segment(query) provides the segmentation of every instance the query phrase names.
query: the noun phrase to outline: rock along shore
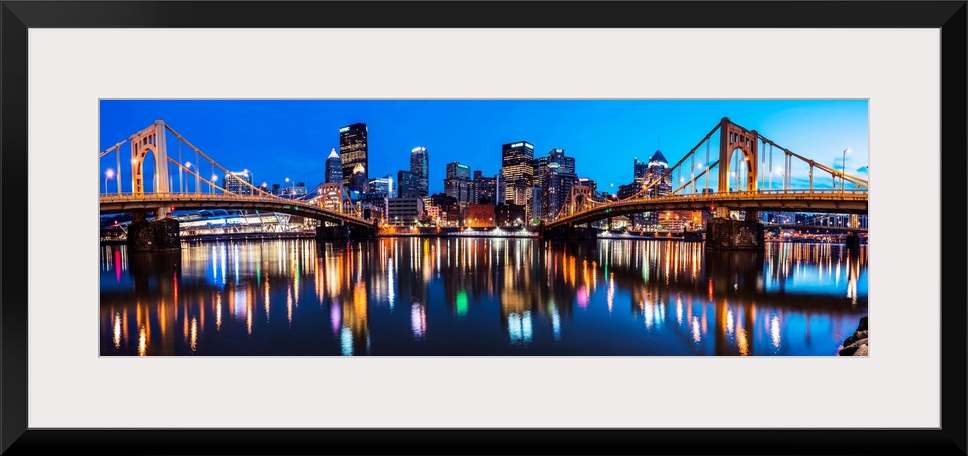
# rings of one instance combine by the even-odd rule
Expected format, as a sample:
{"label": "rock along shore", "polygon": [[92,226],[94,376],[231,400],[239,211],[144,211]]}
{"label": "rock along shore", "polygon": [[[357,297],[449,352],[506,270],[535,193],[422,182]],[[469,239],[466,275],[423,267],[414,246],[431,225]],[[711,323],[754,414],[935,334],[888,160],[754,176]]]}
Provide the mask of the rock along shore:
{"label": "rock along shore", "polygon": [[860,319],[860,323],[856,331],[844,341],[843,346],[839,351],[839,356],[868,356],[869,345],[868,338],[868,317],[865,316]]}

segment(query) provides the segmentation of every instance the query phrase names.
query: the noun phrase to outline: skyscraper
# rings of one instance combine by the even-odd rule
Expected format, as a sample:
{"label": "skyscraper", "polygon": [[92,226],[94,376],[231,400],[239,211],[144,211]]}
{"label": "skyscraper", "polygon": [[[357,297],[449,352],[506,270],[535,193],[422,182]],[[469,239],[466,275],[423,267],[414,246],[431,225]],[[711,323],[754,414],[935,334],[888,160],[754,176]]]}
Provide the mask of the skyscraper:
{"label": "skyscraper", "polygon": [[642,183],[647,186],[655,182],[660,181],[656,186],[649,190],[648,196],[653,197],[657,197],[664,196],[670,193],[672,189],[672,180],[671,176],[664,176],[668,168],[668,163],[661,151],[657,150],[649,160],[644,174]]}
{"label": "skyscraper", "polygon": [[231,193],[242,195],[252,195],[253,191],[251,187],[242,183],[242,181],[252,185],[253,175],[248,169],[241,172],[227,172],[223,178],[222,187]]}
{"label": "skyscraper", "polygon": [[563,149],[555,148],[550,151],[546,157],[540,157],[533,160],[532,168],[534,173],[533,178],[534,185],[540,185],[547,170],[549,165],[553,163],[557,165],[559,172],[566,172],[575,173],[575,161],[574,157],[566,157]]}
{"label": "skyscraper", "polygon": [[361,163],[357,163],[353,169],[353,173],[350,177],[348,190],[362,193],[366,190],[367,184],[366,171],[364,165]]}
{"label": "skyscraper", "polygon": [[419,176],[412,172],[404,170],[400,170],[398,173],[398,191],[397,193],[399,198],[419,198]]}
{"label": "skyscraper", "polygon": [[343,182],[343,168],[342,161],[335,148],[333,148],[325,162],[325,183]]}
{"label": "skyscraper", "polygon": [[634,158],[633,171],[634,181],[638,183],[643,183],[646,178],[646,174],[648,171],[648,162],[643,161],[641,162]]}
{"label": "skyscraper", "polygon": [[473,178],[470,184],[469,193],[470,197],[469,200],[471,204],[479,204],[480,200],[479,184],[480,184],[483,177],[482,171],[478,170],[474,170],[472,174]]}
{"label": "skyscraper", "polygon": [[356,123],[339,129],[340,139],[340,155],[342,162],[342,175],[344,186],[352,188],[350,184],[350,180],[358,164],[363,165],[363,179],[364,185],[368,180],[368,130],[366,124],[362,123]]}
{"label": "skyscraper", "polygon": [[507,203],[521,205],[530,209],[531,193],[534,173],[533,164],[533,145],[525,141],[514,142],[502,145],[502,164],[501,173],[502,179],[505,183],[505,195]]}
{"label": "skyscraper", "polygon": [[559,166],[557,162],[553,162],[548,164],[548,169],[545,173],[540,186],[541,206],[541,214],[540,218],[546,222],[554,220],[559,214],[563,205],[567,203],[571,194],[572,189],[578,180],[577,175],[573,172],[569,172],[564,168]]}
{"label": "skyscraper", "polygon": [[446,165],[446,178],[456,178],[461,179],[470,180],[471,176],[471,170],[468,165],[457,162],[451,162]]}
{"label": "skyscraper", "polygon": [[416,175],[418,179],[418,193],[420,197],[429,195],[429,155],[426,148],[418,146],[411,150],[410,165],[410,172]]}
{"label": "skyscraper", "polygon": [[556,161],[560,166],[561,171],[564,172],[575,173],[575,157],[568,157],[564,155],[564,149],[554,149],[549,155],[553,153],[556,154],[560,153],[560,155],[555,155]]}
{"label": "skyscraper", "polygon": [[446,165],[446,177],[444,181],[445,193],[449,196],[456,198],[458,203],[462,209],[466,208],[467,204],[473,202],[471,199],[471,170],[468,165],[457,162],[453,162]]}
{"label": "skyscraper", "polygon": [[[672,192],[672,176],[664,176],[668,168],[668,163],[661,151],[657,150],[648,161],[643,175],[640,182],[637,180],[641,185],[640,189],[656,183],[655,186],[651,187],[643,196],[652,198],[664,196]],[[644,213],[644,219],[642,222],[648,226],[657,226],[659,221],[658,217],[659,213],[654,211]],[[637,173],[640,163],[636,161]]]}
{"label": "skyscraper", "polygon": [[549,151],[547,156],[535,160],[537,172],[534,178],[534,191],[538,194],[532,196],[535,202],[534,207],[539,208],[533,218],[548,221],[554,220],[570,195],[571,190],[577,179],[575,172],[575,157],[566,157],[563,149],[556,148]]}
{"label": "skyscraper", "polygon": [[393,178],[390,174],[383,177],[371,179],[368,184],[367,192],[380,193],[387,197],[395,197],[395,193],[393,185]]}
{"label": "skyscraper", "polygon": [[[497,183],[500,175],[496,177],[484,177],[481,171],[475,170],[473,173],[474,177],[471,188],[471,202],[475,204],[488,204],[495,205],[499,203],[498,198],[498,187]],[[503,191],[501,195],[503,201]]]}
{"label": "skyscraper", "polygon": [[500,170],[495,176],[495,191],[494,198],[495,204],[506,204],[506,180],[502,176]]}

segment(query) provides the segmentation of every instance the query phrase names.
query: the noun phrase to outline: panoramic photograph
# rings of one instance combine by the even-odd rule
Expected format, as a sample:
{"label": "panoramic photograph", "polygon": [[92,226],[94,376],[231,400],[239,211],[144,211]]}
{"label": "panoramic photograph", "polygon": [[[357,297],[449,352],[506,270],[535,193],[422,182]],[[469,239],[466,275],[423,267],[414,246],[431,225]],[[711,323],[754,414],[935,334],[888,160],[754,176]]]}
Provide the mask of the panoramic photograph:
{"label": "panoramic photograph", "polygon": [[99,355],[105,356],[868,356],[868,235],[869,153],[867,100],[495,100],[175,100],[104,99],[99,101]]}

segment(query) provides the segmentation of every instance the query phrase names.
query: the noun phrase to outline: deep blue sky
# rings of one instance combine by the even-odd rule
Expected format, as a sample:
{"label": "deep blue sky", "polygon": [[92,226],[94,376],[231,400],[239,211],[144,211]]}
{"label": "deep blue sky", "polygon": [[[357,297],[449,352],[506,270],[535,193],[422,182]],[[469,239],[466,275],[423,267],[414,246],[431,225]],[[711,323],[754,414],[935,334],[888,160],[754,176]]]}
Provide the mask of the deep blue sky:
{"label": "deep blue sky", "polygon": [[[659,148],[672,165],[688,151],[725,116],[747,129],[753,129],[792,151],[840,169],[844,148],[852,149],[847,158],[848,172],[865,177],[868,163],[868,102],[864,100],[351,100],[104,100],[100,101],[100,150],[105,150],[160,118],[229,170],[250,169],[254,174],[254,183],[283,184],[286,177],[306,183],[308,190],[324,180],[324,162],[331,149],[339,146],[338,128],[361,121],[369,126],[370,178],[393,174],[395,182],[397,170],[408,169],[411,148],[425,146],[430,156],[430,192],[442,191],[446,163],[460,161],[490,177],[500,172],[502,144],[525,139],[535,145],[535,157],[544,156],[553,148],[564,148],[566,155],[575,157],[577,175],[597,180],[600,190],[632,181],[633,157],[646,160]],[[122,148],[123,191],[130,191],[130,145]],[[105,169],[116,167],[113,153],[100,160],[100,185],[103,189]],[[168,136],[169,157],[178,158],[178,144],[173,136]],[[793,169],[795,182],[806,177],[807,167]],[[194,154],[183,146],[183,161],[194,161]],[[782,156],[774,154],[774,168],[782,164]],[[115,191],[115,182],[109,182],[109,191]],[[712,151],[719,146],[717,133]],[[211,174],[206,166],[202,175]],[[814,185],[831,185],[826,181]]]}

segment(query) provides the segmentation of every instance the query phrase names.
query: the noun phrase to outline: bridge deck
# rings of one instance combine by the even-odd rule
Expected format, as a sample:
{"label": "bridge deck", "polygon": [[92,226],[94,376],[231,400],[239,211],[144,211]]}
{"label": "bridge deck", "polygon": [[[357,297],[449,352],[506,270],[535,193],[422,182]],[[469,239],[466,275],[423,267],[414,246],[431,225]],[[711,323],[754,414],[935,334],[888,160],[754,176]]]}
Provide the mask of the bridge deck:
{"label": "bridge deck", "polygon": [[868,210],[868,193],[864,191],[787,190],[783,191],[734,192],[726,193],[713,193],[690,195],[678,195],[649,198],[621,200],[605,203],[592,208],[563,217],[547,224],[545,228],[551,228],[592,222],[618,216],[644,212],[671,210],[708,210],[714,206],[727,207],[731,210],[769,210],[787,212],[814,212],[856,214],[866,214]]}
{"label": "bridge deck", "polygon": [[141,195],[129,194],[101,194],[99,200],[100,214],[120,213],[138,210],[151,210],[163,206],[174,206],[177,210],[194,209],[213,209],[220,208],[262,210],[302,216],[333,223],[345,223],[373,228],[375,224],[362,218],[321,207],[309,202],[290,200],[284,198],[242,195],[193,193],[146,193]]}

